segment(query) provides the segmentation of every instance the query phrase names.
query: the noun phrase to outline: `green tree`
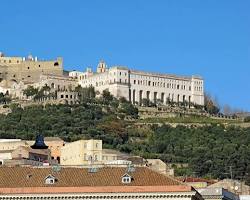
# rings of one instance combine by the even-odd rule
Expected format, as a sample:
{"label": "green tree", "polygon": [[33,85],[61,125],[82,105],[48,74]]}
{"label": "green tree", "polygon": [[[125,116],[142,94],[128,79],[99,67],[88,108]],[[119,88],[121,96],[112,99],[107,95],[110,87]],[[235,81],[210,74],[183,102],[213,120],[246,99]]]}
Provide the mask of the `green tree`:
{"label": "green tree", "polygon": [[114,98],[113,96],[108,90],[104,90],[102,93],[102,98],[105,104],[109,104],[109,102],[111,102]]}
{"label": "green tree", "polygon": [[150,100],[146,98],[143,98],[141,102],[142,104],[142,106],[149,107],[150,105]]}
{"label": "green tree", "polygon": [[33,87],[34,86],[30,86],[30,85],[25,89],[23,90],[23,94],[27,96],[28,97],[33,96],[38,94],[38,89]]}

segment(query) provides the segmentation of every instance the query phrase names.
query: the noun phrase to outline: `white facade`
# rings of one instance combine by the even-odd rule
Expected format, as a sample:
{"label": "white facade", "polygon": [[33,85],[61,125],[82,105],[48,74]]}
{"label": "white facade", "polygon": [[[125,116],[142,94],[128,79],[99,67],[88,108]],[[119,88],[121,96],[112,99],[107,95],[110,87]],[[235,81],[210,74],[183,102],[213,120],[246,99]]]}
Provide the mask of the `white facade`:
{"label": "white facade", "polygon": [[20,146],[27,146],[27,143],[24,141],[20,139],[0,139],[0,152],[3,151],[10,150],[14,150]]}
{"label": "white facade", "polygon": [[[117,98],[124,97],[128,100],[134,104],[141,104],[142,99],[147,99],[155,103],[159,100],[164,104],[165,104],[169,101],[180,103],[178,102],[184,102],[193,103],[199,105],[204,105],[204,82],[202,78],[198,76],[193,76],[189,77],[179,76],[164,74],[150,73],[141,71],[131,70],[126,67],[116,66],[112,67],[108,69],[105,63],[103,61],[98,64],[97,73],[93,73],[90,69],[83,73],[79,73],[78,78],[79,84],[83,87],[87,87],[91,86],[95,87],[95,90],[101,92],[106,89]],[[75,76],[75,73],[70,73],[70,75]]]}
{"label": "white facade", "polygon": [[78,77],[82,74],[83,74],[83,72],[77,71],[71,71],[70,73],[69,71],[69,76],[73,78],[77,78]]}
{"label": "white facade", "polygon": [[142,192],[138,191],[138,192],[123,193],[115,192],[110,192],[96,193],[92,192],[82,193],[71,193],[49,194],[44,193],[40,194],[22,194],[6,195],[0,194],[0,199],[3,200],[31,200],[35,199],[44,200],[74,200],[78,199],[93,200],[91,199],[98,200],[102,199],[123,200],[130,200],[145,199],[149,200],[162,199],[167,200],[165,199],[178,200],[202,200],[202,199],[199,195],[198,196],[196,191],[186,192]]}

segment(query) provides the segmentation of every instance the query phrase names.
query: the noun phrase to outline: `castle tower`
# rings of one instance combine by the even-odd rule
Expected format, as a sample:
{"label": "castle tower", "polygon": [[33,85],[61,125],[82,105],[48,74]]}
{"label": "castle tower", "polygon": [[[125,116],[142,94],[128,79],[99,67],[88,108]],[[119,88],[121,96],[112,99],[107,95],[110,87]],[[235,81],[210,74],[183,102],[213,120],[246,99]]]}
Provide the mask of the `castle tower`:
{"label": "castle tower", "polygon": [[97,73],[102,73],[106,71],[107,70],[107,66],[105,62],[102,60],[101,60],[98,65],[97,68]]}

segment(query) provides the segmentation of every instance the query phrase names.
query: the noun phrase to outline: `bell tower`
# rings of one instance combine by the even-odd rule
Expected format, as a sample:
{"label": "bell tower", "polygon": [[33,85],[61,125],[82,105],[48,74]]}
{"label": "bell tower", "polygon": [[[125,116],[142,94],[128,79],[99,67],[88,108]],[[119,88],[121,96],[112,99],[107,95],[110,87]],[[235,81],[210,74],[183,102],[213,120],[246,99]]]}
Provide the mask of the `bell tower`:
{"label": "bell tower", "polygon": [[97,73],[103,73],[103,72],[107,71],[107,67],[106,63],[102,60],[101,60],[98,65],[97,68]]}

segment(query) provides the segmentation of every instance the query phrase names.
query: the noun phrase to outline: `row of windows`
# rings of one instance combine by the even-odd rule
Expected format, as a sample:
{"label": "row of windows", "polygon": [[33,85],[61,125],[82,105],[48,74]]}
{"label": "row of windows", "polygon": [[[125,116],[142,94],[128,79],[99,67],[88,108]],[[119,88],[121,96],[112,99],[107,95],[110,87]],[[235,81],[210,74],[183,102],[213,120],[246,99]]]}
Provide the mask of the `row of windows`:
{"label": "row of windows", "polygon": [[[157,82],[152,82],[152,83],[151,85],[151,81],[139,80],[138,81],[134,80],[134,84],[149,86],[160,87],[164,87],[168,88],[185,90],[187,89],[186,86],[187,85],[182,85],[170,83],[165,84],[167,83]],[[188,87],[189,91],[191,91],[191,86]]]}
{"label": "row of windows", "polygon": [[194,83],[198,85],[202,85],[202,81],[194,81]]}
{"label": "row of windows", "polygon": [[110,156],[102,156],[102,160],[104,161],[104,160],[108,161],[109,160],[117,160],[117,157],[115,156],[110,157],[112,156],[108,157]]}
{"label": "row of windows", "polygon": [[[121,76],[123,76],[121,75],[127,76],[127,73],[125,71],[124,73],[120,72],[118,73],[117,74]],[[113,72],[113,75],[116,75],[116,73],[117,72]],[[112,74],[111,72],[110,74]]]}
{"label": "row of windows", "polygon": [[79,78],[81,80],[87,79],[87,75],[80,75]]}
{"label": "row of windows", "polygon": [[11,146],[13,147],[7,146],[5,149],[4,145],[0,150],[8,150],[12,149],[10,150],[17,148],[16,146]]}
{"label": "row of windows", "polygon": [[159,76],[151,76],[147,75],[149,76],[141,75],[135,75],[131,74],[130,78],[133,79],[141,79],[148,80],[146,79],[153,80],[162,81],[175,82],[175,83],[180,81],[184,82],[188,82],[185,80],[179,80],[171,78],[167,77],[169,78],[157,77]]}
{"label": "row of windows", "polygon": [[[84,149],[88,148],[87,147],[87,142],[85,142],[84,145]],[[95,148],[99,148],[99,143],[96,143],[95,146]]]}
{"label": "row of windows", "polygon": [[[80,75],[79,78],[80,80],[84,80],[88,78],[89,77],[85,74],[86,75]],[[100,76],[96,77],[97,78],[91,81],[95,81],[103,79],[103,76]],[[127,74],[128,73],[124,72],[125,73],[119,72],[119,75],[122,76],[122,75],[127,76]],[[116,72],[114,72],[113,74],[115,77],[116,73]]]}
{"label": "row of windows", "polygon": [[[13,61],[11,60],[1,60],[0,58],[0,63],[13,63]],[[59,63],[58,62],[54,62],[54,66],[59,66]],[[17,60],[16,59],[16,63],[21,63],[21,61]],[[41,67],[40,63],[38,66],[39,67]],[[29,67],[26,68],[29,69]]]}
{"label": "row of windows", "polygon": [[[115,78],[114,80],[113,78],[113,81],[111,80],[96,82],[95,85],[96,87],[100,86],[109,85],[107,84],[117,83]],[[126,84],[127,83],[127,79],[121,80],[123,79],[119,79],[119,83],[125,83]],[[84,81],[81,83],[85,84],[88,84],[88,81]]]}
{"label": "row of windows", "polygon": [[195,86],[195,91],[202,91],[203,89],[203,87],[197,86]]}
{"label": "row of windows", "polygon": [[[91,160],[98,161],[98,156],[96,153],[93,158],[92,156],[86,154],[85,152],[83,160],[88,161],[89,160],[90,161]],[[80,153],[78,156],[77,155],[66,157],[61,158],[65,161],[68,160],[76,159],[78,157],[81,157]]]}
{"label": "row of windows", "polygon": [[[5,63],[12,63],[12,60],[0,60],[0,62]],[[16,59],[16,63],[19,63],[21,61],[17,60]]]}
{"label": "row of windows", "polygon": [[98,161],[98,155],[95,154],[94,157],[90,156],[88,156],[85,152],[84,157],[84,161]]}
{"label": "row of windows", "polygon": [[[187,89],[186,85],[181,85],[177,84],[169,83],[155,82],[147,81],[143,80],[138,81],[134,80],[133,84],[148,86],[158,87],[162,87],[172,89],[184,90],[188,90],[191,91],[191,87],[190,85]],[[107,85],[108,83],[112,84],[110,83],[117,83],[115,78],[114,80],[113,78],[113,82],[111,80],[107,81],[104,81],[96,82],[95,86],[97,87],[100,86]],[[121,80],[123,79],[119,79],[119,83],[127,83],[127,79]],[[195,90],[198,91],[202,91],[202,87],[197,88],[197,90],[195,86]],[[83,84],[87,84],[88,82],[89,81],[84,81]]]}
{"label": "row of windows", "polygon": [[[148,80],[133,80],[132,82],[133,84],[149,86],[158,87],[164,87],[172,89],[184,90],[188,90],[191,91],[191,89],[190,82],[186,81],[174,80],[170,79],[158,78],[154,78],[154,79],[162,81],[168,81],[168,83],[164,82],[159,82]],[[84,80],[81,77],[85,77],[85,81],[81,82],[84,84],[92,83],[96,83],[94,84],[96,87],[113,83],[116,83],[116,79],[115,78],[112,80],[110,79],[105,81],[102,80],[108,77],[100,76],[93,79],[92,78],[88,79],[87,75],[83,75],[85,76],[81,76],[80,75],[80,80]],[[128,83],[128,81],[127,79],[123,79],[119,78],[117,82],[122,83]],[[195,91],[202,91],[202,86],[197,86],[195,89]],[[201,81],[196,81],[193,83],[201,85],[204,83]],[[143,76],[150,79],[152,78],[148,76],[147,76]],[[119,72],[121,76],[122,73],[123,72]],[[127,75],[127,73],[123,73],[126,75]],[[135,74],[134,77],[136,77]],[[136,76],[139,77],[139,75]],[[115,71],[114,74],[115,76]],[[100,80],[102,81],[97,81]],[[180,83],[181,81],[181,85]]]}
{"label": "row of windows", "polygon": [[72,98],[76,99],[76,95],[72,96],[74,95],[69,95],[65,94],[67,95],[61,94],[60,98],[61,96],[62,100],[63,98],[67,98],[74,99]]}

